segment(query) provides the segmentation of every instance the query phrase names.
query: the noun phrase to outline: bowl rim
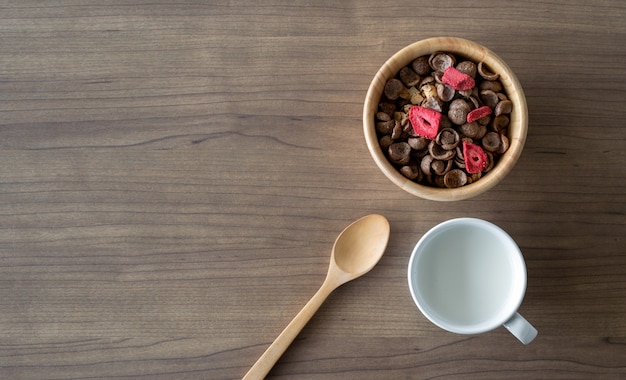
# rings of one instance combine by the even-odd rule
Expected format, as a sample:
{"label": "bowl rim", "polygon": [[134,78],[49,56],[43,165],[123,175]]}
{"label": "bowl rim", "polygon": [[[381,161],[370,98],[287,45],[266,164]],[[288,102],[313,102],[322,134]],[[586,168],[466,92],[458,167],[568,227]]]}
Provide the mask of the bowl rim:
{"label": "bowl rim", "polygon": [[[433,37],[418,41],[406,46],[391,56],[379,69],[373,79],[367,91],[363,108],[363,126],[367,147],[379,169],[395,184],[409,193],[425,199],[440,201],[452,201],[472,198],[489,190],[502,180],[512,169],[521,154],[527,136],[528,120],[528,113],[526,99],[521,84],[509,66],[497,54],[480,44],[463,38],[453,37]],[[395,76],[398,71],[419,56],[428,55],[437,51],[449,52],[475,62],[483,61],[493,70],[500,74],[500,80],[514,106],[510,118],[510,126],[514,123],[518,126],[513,133],[509,130],[509,148],[506,153],[501,156],[497,165],[478,181],[462,187],[450,189],[433,187],[416,183],[402,175],[386,158],[380,147],[375,127],[374,115],[377,111],[382,89],[389,78]]]}

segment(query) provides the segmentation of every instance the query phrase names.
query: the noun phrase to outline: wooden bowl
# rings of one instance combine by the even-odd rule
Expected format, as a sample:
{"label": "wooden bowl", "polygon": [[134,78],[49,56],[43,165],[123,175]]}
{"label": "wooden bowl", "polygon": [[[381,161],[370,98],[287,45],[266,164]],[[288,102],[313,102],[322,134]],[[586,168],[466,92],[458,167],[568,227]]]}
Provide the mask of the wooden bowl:
{"label": "wooden bowl", "polygon": [[[528,114],[526,101],[523,90],[517,78],[507,64],[492,51],[481,45],[465,39],[449,37],[437,37],[418,41],[402,49],[389,58],[376,74],[368,90],[365,100],[363,112],[363,125],[367,146],[376,164],[391,181],[404,190],[421,198],[439,201],[453,201],[471,198],[483,193],[495,186],[510,172],[521,154],[527,134]],[[508,132],[510,147],[499,159],[493,168],[480,179],[470,184],[461,187],[449,189],[419,184],[405,177],[388,161],[380,146],[375,126],[375,116],[386,82],[397,74],[401,68],[408,65],[415,59],[421,56],[430,54],[437,51],[449,52],[477,63],[482,61],[495,72],[500,74],[499,79],[513,105]]]}

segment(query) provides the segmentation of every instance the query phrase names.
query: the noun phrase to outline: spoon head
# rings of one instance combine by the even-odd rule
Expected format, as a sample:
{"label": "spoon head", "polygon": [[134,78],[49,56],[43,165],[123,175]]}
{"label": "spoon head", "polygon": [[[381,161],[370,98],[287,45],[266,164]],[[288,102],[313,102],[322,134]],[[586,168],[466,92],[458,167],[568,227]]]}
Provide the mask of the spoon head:
{"label": "spoon head", "polygon": [[373,214],[361,218],[346,227],[337,238],[333,247],[331,262],[331,271],[338,269],[348,276],[343,276],[348,281],[358,277],[370,271],[378,262],[382,256],[387,246],[390,234],[390,226],[388,221],[383,215]]}

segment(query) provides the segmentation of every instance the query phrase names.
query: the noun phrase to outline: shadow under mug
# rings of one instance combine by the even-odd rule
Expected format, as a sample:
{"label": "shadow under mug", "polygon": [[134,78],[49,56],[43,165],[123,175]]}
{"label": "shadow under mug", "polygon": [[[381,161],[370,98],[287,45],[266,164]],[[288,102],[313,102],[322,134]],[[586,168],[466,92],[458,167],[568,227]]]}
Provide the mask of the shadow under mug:
{"label": "shadow under mug", "polygon": [[424,316],[436,325],[450,332],[462,334],[479,334],[503,326],[524,344],[530,343],[537,336],[537,330],[517,312],[525,293],[527,280],[525,263],[519,248],[513,239],[501,228],[484,220],[472,218],[458,218],[443,222],[432,228],[419,240],[412,253],[408,268],[408,276],[409,288],[414,301]]}

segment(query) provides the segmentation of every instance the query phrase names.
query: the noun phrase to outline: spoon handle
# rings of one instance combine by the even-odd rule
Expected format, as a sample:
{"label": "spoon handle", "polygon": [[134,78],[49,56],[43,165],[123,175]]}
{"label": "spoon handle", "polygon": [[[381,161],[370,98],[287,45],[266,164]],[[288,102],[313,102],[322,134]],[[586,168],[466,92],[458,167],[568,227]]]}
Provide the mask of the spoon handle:
{"label": "spoon handle", "polygon": [[330,281],[326,280],[315,294],[266,350],[246,374],[242,380],[257,380],[262,379],[267,375],[274,365],[293,341],[329,295],[338,286]]}

